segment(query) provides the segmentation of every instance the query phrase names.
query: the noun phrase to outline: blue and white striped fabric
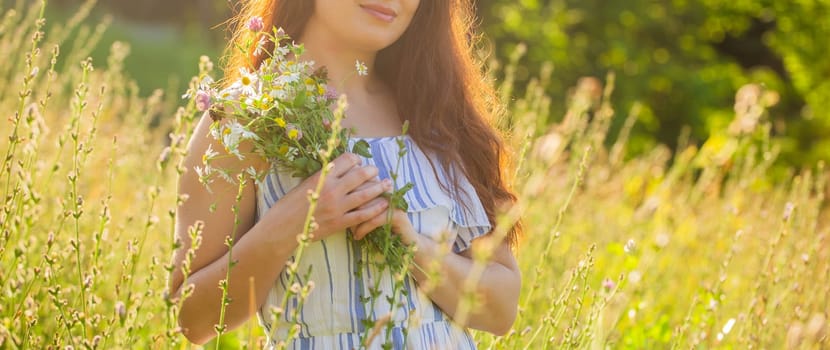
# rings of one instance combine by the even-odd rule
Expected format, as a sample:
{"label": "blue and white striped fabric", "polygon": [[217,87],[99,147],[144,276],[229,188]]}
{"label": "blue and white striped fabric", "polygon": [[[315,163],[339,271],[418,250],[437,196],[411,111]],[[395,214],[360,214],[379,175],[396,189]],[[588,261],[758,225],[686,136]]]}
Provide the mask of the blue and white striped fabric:
{"label": "blue and white striped fabric", "polygon": [[[384,295],[391,295],[393,281],[390,272],[374,277],[369,269],[364,270],[360,278],[356,277],[357,257],[361,256],[361,243],[352,241],[344,234],[336,234],[309,245],[298,263],[299,271],[306,271],[313,265],[310,281],[314,281],[315,287],[299,310],[300,336],[289,343],[288,349],[358,349],[360,337],[366,330],[361,321],[367,316],[360,298],[368,294],[367,287],[379,277]],[[379,167],[379,179],[391,178],[389,173],[397,171],[396,189],[410,182],[415,186],[404,196],[409,206],[408,215],[415,229],[421,234],[430,236],[437,241],[452,244],[453,251],[458,252],[468,249],[473,239],[489,232],[491,227],[483,207],[473,187],[460,172],[452,171],[458,174],[462,194],[451,195],[442,190],[439,180],[450,188],[447,175],[434,157],[435,170],[430,164],[426,155],[409,136],[402,136],[408,152],[399,160],[398,137],[350,138],[349,148],[359,140],[368,141],[373,158],[363,158],[363,164]],[[393,328],[391,337],[395,349],[476,349],[469,332],[456,326],[417,286],[410,276],[405,284],[408,294],[406,305],[392,313]],[[274,334],[274,339],[268,339],[269,347],[286,338],[288,330],[293,324],[288,317],[298,306],[297,298],[289,299],[283,318],[277,322],[274,330],[269,329],[272,318],[271,308],[281,304],[290,276],[283,270],[257,314],[260,323],[268,334]],[[257,221],[278,200],[302,180],[276,170],[257,186]],[[382,297],[371,312],[374,319],[390,314],[390,306]],[[381,333],[369,348],[378,349],[387,334]],[[404,338],[404,327],[408,334]]]}

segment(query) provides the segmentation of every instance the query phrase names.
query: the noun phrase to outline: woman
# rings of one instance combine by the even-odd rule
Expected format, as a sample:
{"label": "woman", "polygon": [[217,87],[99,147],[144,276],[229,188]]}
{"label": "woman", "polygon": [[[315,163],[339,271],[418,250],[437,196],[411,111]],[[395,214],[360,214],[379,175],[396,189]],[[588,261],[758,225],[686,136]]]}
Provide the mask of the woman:
{"label": "woman", "polygon": [[[472,56],[470,40],[471,6],[467,0],[319,0],[311,1],[249,0],[238,16],[235,42],[241,39],[245,21],[258,15],[263,18],[267,28],[278,25],[307,49],[303,57],[327,68],[331,81],[345,81],[341,91],[350,99],[343,125],[357,130],[350,143],[365,139],[371,146],[372,158],[364,158],[348,153],[334,160],[314,215],[317,223],[314,239],[299,262],[301,271],[313,265],[311,279],[316,285],[300,310],[300,337],[290,342],[288,347],[357,348],[360,335],[368,331],[361,322],[366,313],[359,305],[372,276],[356,274],[359,239],[386,221],[388,202],[379,195],[394,189],[388,175],[397,165],[398,147],[395,136],[400,134],[403,119],[411,121],[397,186],[410,182],[416,186],[405,195],[410,209],[393,213],[392,231],[418,248],[413,259],[418,266],[438,266],[438,281],[428,281],[436,287],[422,290],[429,277],[414,267],[405,285],[410,294],[402,310],[394,311],[392,336],[394,348],[475,348],[468,332],[451,324],[462,295],[464,279],[473,267],[472,257],[483,245],[478,237],[491,233],[497,208],[515,201],[502,176],[505,153],[501,139],[487,121],[491,117],[493,96]],[[209,194],[199,182],[193,170],[182,175],[178,191],[189,196],[179,208],[175,235],[184,243],[174,256],[175,269],[170,282],[171,293],[180,296],[183,283],[180,267],[190,244],[188,229],[198,221],[204,222],[201,244],[192,263],[188,284],[194,284],[193,294],[184,301],[179,321],[186,338],[201,345],[215,336],[214,326],[218,324],[222,292],[216,285],[225,277],[229,256],[224,237],[234,231],[233,267],[228,290],[231,301],[223,318],[229,330],[241,325],[256,313],[265,328],[270,324],[272,306],[279,306],[285,291],[285,262],[292,258],[308,207],[307,192],[317,184],[320,173],[302,181],[274,169],[263,183],[244,186],[235,227],[233,210],[238,186],[215,182]],[[510,329],[516,316],[521,277],[510,247],[517,240],[518,224],[499,242],[475,290],[480,302],[463,326],[503,335]],[[207,136],[211,118],[203,115],[190,142],[186,165],[189,170],[200,164],[200,156],[211,143],[214,150],[224,149]],[[262,58],[232,50],[225,71],[232,75],[242,67],[255,67]],[[266,161],[248,156],[243,162],[229,156],[215,166],[268,169]],[[356,59],[370,67],[368,76],[354,76]],[[451,254],[442,253],[441,236],[450,233]],[[288,329],[266,329],[277,336],[268,341],[275,345]],[[379,317],[389,311],[388,307],[369,311]],[[379,347],[382,335],[370,347]],[[350,228],[355,240],[344,234]]]}

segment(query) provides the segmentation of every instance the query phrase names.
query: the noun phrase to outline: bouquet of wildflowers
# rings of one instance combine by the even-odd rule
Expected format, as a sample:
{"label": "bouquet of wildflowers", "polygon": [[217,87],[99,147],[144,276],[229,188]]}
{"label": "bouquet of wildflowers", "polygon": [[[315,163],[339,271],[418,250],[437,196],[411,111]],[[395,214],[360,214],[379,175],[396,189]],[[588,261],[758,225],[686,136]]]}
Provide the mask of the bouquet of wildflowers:
{"label": "bouquet of wildflowers", "polygon": [[[263,61],[255,72],[240,68],[239,79],[220,91],[216,89],[212,78],[205,76],[195,97],[197,110],[208,111],[214,122],[211,126],[211,135],[223,145],[228,153],[242,160],[244,156],[238,149],[244,139],[253,142],[253,152],[276,163],[280,168],[290,170],[294,177],[306,178],[322,168],[322,151],[333,131],[331,127],[333,119],[331,105],[339,99],[333,88],[327,86],[327,77],[325,68],[313,70],[313,61],[299,61],[288,56],[299,57],[303,52],[303,46],[289,44],[275,47],[273,55]],[[218,152],[208,149],[203,159],[205,167],[197,169],[202,182],[208,186],[215,174],[233,182],[229,172],[239,169],[220,169],[211,167],[210,161],[218,157]],[[335,158],[346,151],[348,130],[339,130],[338,145],[331,157]],[[367,142],[358,142],[352,151],[369,157]],[[264,37],[272,37],[274,43],[284,42],[287,37],[280,29]],[[257,51],[261,50],[266,41],[257,41]],[[253,169],[245,169],[254,177]]]}

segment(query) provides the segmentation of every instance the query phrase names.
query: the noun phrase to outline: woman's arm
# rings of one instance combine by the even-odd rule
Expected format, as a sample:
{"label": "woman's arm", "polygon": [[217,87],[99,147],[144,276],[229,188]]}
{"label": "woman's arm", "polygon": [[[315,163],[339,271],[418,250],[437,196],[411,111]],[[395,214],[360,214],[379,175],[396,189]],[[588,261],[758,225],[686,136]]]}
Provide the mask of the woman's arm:
{"label": "woman's arm", "polygon": [[[414,267],[410,269],[419,286],[430,285],[434,287],[426,291],[428,296],[445,312],[451,317],[456,318],[458,305],[464,295],[465,283],[474,266],[475,262],[472,257],[480,250],[487,249],[488,235],[472,241],[472,246],[459,254],[442,252],[438,243],[430,238],[415,231],[405,212],[397,209],[393,215],[392,226],[393,231],[401,236],[405,243],[417,245],[414,260],[416,265],[427,270],[437,261],[439,267],[437,277],[441,280],[433,281],[421,269]],[[478,307],[467,314],[465,326],[482,330],[498,335],[504,335],[510,330],[517,316],[518,300],[521,287],[521,274],[516,260],[505,240],[496,246],[473,292],[478,299]],[[354,236],[359,239],[384,223],[386,219],[385,213],[358,226]]]}
{"label": "woman's arm", "polygon": [[[258,307],[264,302],[268,292],[297,246],[296,236],[301,232],[308,208],[307,191],[316,186],[320,173],[310,177],[277,201],[255,225],[256,200],[254,184],[249,180],[243,189],[238,212],[238,226],[234,229],[234,214],[231,209],[235,205],[238,187],[219,179],[211,184],[212,194],[199,181],[193,168],[201,164],[201,157],[209,144],[222,155],[227,155],[222,146],[207,136],[211,119],[205,114],[200,121],[188,146],[189,152],[183,163],[187,170],[179,180],[179,193],[189,197],[178,208],[175,233],[182,246],[173,255],[173,269],[168,286],[173,300],[180,298],[184,285],[181,267],[191,244],[188,229],[198,221],[204,222],[199,246],[191,263],[191,272],[186,283],[194,286],[193,293],[183,301],[179,316],[179,323],[183,333],[191,342],[202,344],[216,336],[214,326],[219,323],[222,294],[218,281],[226,278],[229,255],[225,240],[235,232],[232,256],[235,263],[228,286],[228,296],[232,301],[226,308],[224,322],[229,330],[239,326],[252,316],[249,306],[252,302]],[[358,166],[360,158],[352,154],[346,154],[333,161],[333,168],[326,179],[315,214],[318,227],[314,234],[318,240],[383,212],[385,206],[371,206],[352,212],[348,211],[376,197],[386,189],[380,185],[357,187],[376,176],[377,168]],[[266,164],[250,155],[243,162],[231,156],[214,160],[213,166],[229,169],[263,168]],[[254,279],[254,301],[250,300],[249,279]],[[241,145],[242,151],[250,151],[250,145]],[[215,212],[210,209],[212,203],[216,203]]]}
{"label": "woman's arm", "polygon": [[[516,260],[510,250],[508,243],[502,242],[496,246],[490,259],[486,261],[485,268],[473,292],[477,299],[478,307],[467,314],[465,326],[504,336],[511,328],[516,318],[521,284],[521,274]],[[458,306],[463,296],[467,278],[472,270],[475,262],[472,258],[478,250],[486,249],[486,236],[472,241],[472,247],[458,254],[442,252],[437,242],[426,236],[418,234],[416,238],[417,250],[414,257],[415,264],[428,270],[429,265],[438,262],[438,273],[431,277],[418,268],[411,268],[413,276],[419,285],[429,284],[434,287],[426,291],[428,296],[445,312],[452,317],[456,318]],[[427,281],[436,276],[439,281]]]}
{"label": "woman's arm", "polygon": [[[487,260],[484,270],[474,292],[479,301],[477,308],[468,312],[465,326],[489,332],[498,335],[505,335],[513,326],[518,309],[522,279],[518,264],[506,241],[496,246],[491,258]],[[439,268],[438,281],[429,281],[434,287],[426,293],[442,310],[452,317],[456,317],[458,307],[464,292],[464,284],[475,264],[473,257],[478,250],[486,249],[486,238],[473,240],[472,246],[459,254],[453,253],[440,253],[436,242],[424,235],[417,235],[417,250],[414,263],[425,268],[437,260]],[[421,269],[413,268],[411,273],[420,286],[426,284],[430,278]]]}

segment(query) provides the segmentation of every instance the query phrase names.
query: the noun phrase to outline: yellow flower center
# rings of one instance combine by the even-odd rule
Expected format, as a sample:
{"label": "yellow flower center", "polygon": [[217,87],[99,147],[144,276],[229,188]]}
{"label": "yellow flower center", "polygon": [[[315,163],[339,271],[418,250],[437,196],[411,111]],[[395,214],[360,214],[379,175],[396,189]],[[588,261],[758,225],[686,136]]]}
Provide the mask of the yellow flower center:
{"label": "yellow flower center", "polygon": [[278,126],[285,128],[286,124],[286,123],[284,119],[280,117],[277,117],[274,119]]}

